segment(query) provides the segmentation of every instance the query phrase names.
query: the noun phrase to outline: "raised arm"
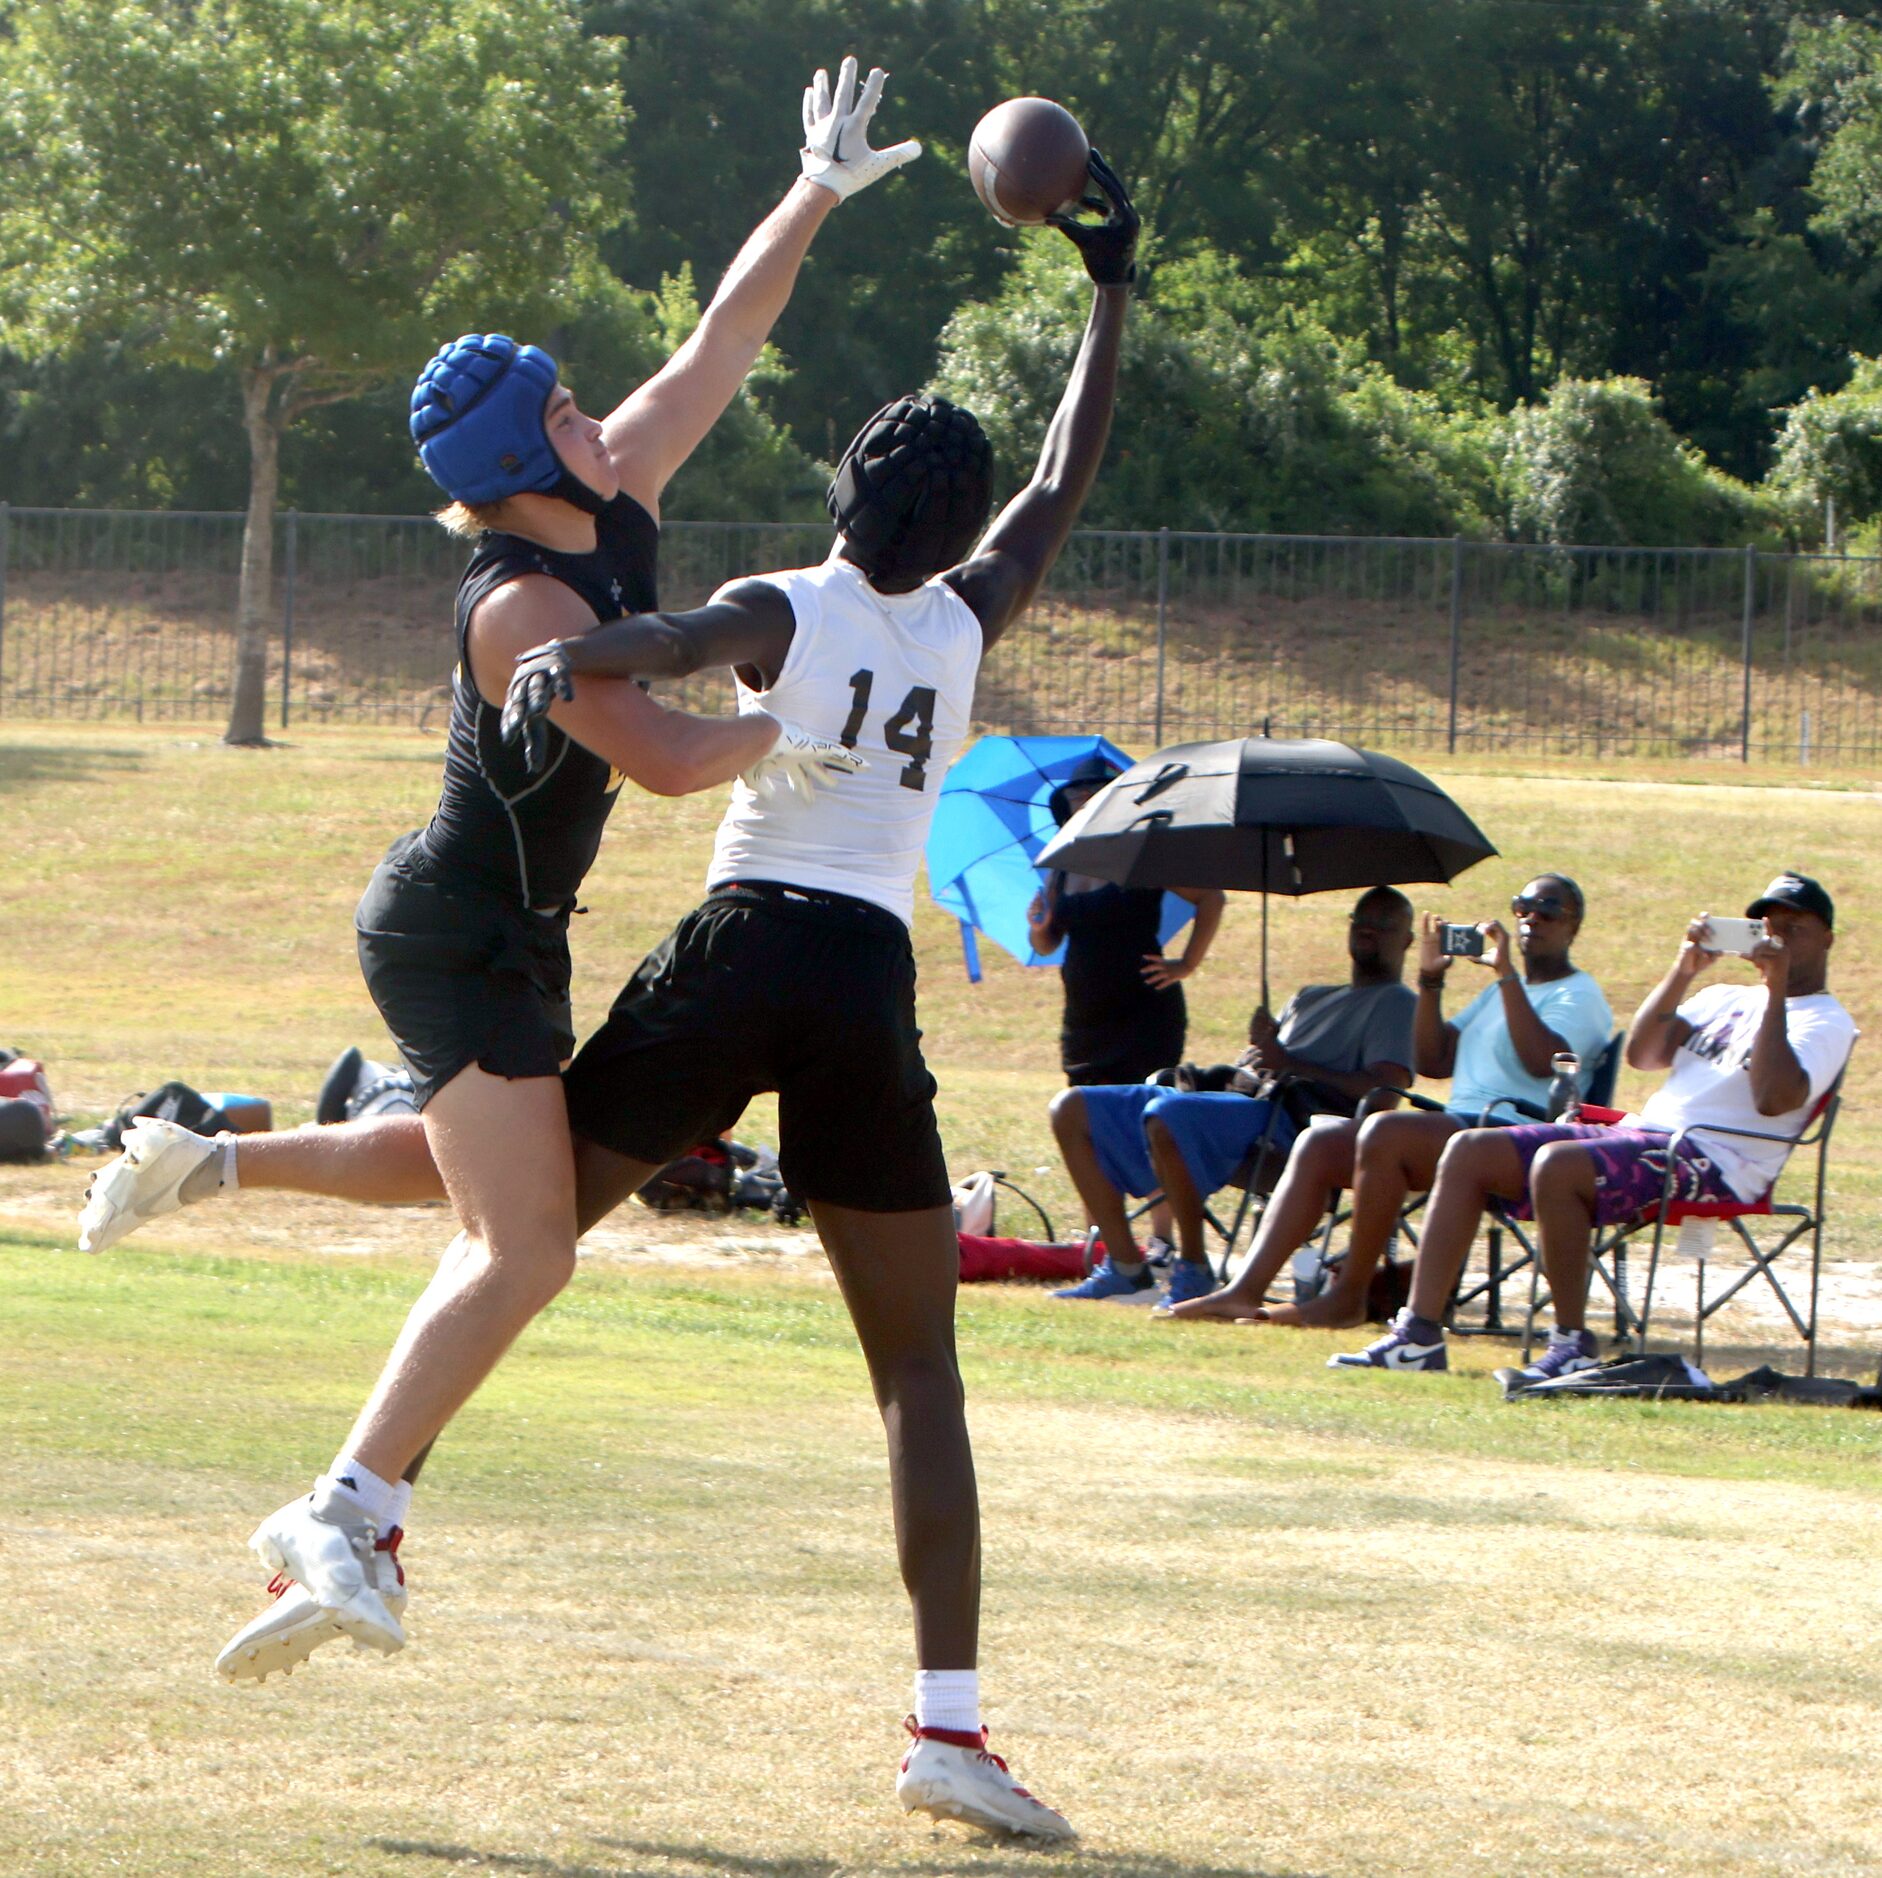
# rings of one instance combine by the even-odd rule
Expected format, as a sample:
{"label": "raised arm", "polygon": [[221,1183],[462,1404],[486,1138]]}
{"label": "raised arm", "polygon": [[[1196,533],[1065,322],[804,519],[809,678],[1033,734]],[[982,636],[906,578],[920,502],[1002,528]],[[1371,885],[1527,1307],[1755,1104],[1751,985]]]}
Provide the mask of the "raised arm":
{"label": "raised arm", "polygon": [[1440,923],[1434,913],[1426,912],[1421,917],[1418,956],[1417,999],[1414,1023],[1415,1070],[1420,1077],[1441,1080],[1453,1073],[1458,1032],[1443,1017],[1442,1001],[1444,981],[1452,961],[1442,953],[1438,930]]}
{"label": "raised arm", "polygon": [[825,71],[804,92],[803,174],[744,244],[696,328],[665,366],[637,389],[604,421],[603,435],[624,490],[656,517],[662,491],[736,395],[785,307],[814,236],[837,202],[920,155],[921,144],[911,140],[877,152],[868,145],[868,132],[887,74],[874,68],[859,99],[856,95],[857,61],[851,56],[843,61],[834,95]]}
{"label": "raised arm", "polygon": [[1121,181],[1095,149],[1091,156],[1091,175],[1105,194],[1085,197],[1085,205],[1105,212],[1106,220],[1093,225],[1055,216],[1052,220],[1079,248],[1095,286],[1091,314],[1062,399],[1046,433],[1038,464],[1029,483],[998,515],[973,559],[943,575],[979,617],[988,648],[1028,606],[1062,549],[1099,469],[1110,428],[1139,222]]}
{"label": "raised arm", "polygon": [[1678,1050],[1691,1033],[1691,1026],[1677,1014],[1679,1005],[1686,1000],[1696,979],[1719,959],[1720,954],[1701,943],[1707,935],[1707,916],[1702,914],[1689,923],[1681,948],[1668,972],[1640,1004],[1630,1024],[1624,1046],[1624,1059],[1630,1068],[1651,1072],[1671,1068]]}

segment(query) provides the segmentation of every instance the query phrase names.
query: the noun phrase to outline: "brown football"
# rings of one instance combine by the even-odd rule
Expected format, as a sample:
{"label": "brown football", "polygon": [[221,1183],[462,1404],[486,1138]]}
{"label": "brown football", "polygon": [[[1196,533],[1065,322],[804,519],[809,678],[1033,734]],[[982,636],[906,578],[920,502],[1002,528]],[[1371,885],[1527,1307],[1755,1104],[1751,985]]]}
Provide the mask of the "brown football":
{"label": "brown football", "polygon": [[978,197],[995,219],[1007,225],[1036,225],[1057,210],[1071,207],[1085,190],[1090,145],[1083,129],[1069,111],[1051,100],[1024,96],[998,105],[980,120],[970,140],[967,169]]}

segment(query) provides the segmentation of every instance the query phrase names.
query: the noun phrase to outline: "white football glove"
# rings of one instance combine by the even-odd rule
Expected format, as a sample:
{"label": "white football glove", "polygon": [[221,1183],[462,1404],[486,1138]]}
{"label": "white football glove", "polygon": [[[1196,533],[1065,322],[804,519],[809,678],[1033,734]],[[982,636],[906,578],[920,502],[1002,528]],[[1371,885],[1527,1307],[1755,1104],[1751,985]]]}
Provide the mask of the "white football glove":
{"label": "white football glove", "polygon": [[834,193],[840,201],[922,154],[922,144],[914,138],[879,151],[870,148],[867,133],[888,74],[881,67],[872,69],[860,97],[856,98],[857,62],[853,56],[844,57],[833,97],[828,71],[821,67],[803,94],[804,144],[800,152],[803,176]]}
{"label": "white football glove", "polygon": [[788,793],[808,802],[819,787],[864,769],[864,758],[836,741],[818,735],[779,717],[777,739],[770,751],[742,772],[742,779],[762,799],[775,801]]}

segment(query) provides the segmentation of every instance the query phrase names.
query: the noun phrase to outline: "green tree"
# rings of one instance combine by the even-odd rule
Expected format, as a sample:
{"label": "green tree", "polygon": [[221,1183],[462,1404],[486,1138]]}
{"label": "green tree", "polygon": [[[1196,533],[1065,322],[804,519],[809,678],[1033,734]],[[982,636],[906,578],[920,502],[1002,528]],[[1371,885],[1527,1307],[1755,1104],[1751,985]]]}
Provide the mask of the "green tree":
{"label": "green tree", "polygon": [[13,44],[0,50],[0,157],[32,156],[33,187],[0,193],[0,302],[9,347],[42,353],[67,352],[104,337],[158,362],[216,370],[237,383],[250,464],[229,742],[260,742],[281,437],[304,414],[416,369],[442,337],[463,327],[538,326],[594,289],[601,277],[593,239],[623,212],[601,169],[621,121],[612,43],[583,36],[573,0],[273,0],[26,0],[12,11]]}
{"label": "green tree", "polygon": [[1833,499],[1842,522],[1850,527],[1882,517],[1882,360],[1858,357],[1848,383],[1828,394],[1814,390],[1786,411],[1768,487],[1785,512],[1793,531],[1801,540],[1820,541],[1825,536],[1826,504]]}

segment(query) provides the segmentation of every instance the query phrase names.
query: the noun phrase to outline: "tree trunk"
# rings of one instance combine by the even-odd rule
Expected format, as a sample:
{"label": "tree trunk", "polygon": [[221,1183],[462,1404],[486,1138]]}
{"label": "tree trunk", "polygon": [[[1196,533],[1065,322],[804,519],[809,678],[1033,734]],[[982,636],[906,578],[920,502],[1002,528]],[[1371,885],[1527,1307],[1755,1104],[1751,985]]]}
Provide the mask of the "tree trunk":
{"label": "tree trunk", "polygon": [[270,346],[261,365],[243,373],[244,418],[250,449],[250,479],[239,582],[236,661],[231,712],[223,742],[233,745],[258,746],[267,742],[264,730],[267,646],[273,622],[273,537],[278,485],[278,457],[281,429],[273,395],[279,372]]}

